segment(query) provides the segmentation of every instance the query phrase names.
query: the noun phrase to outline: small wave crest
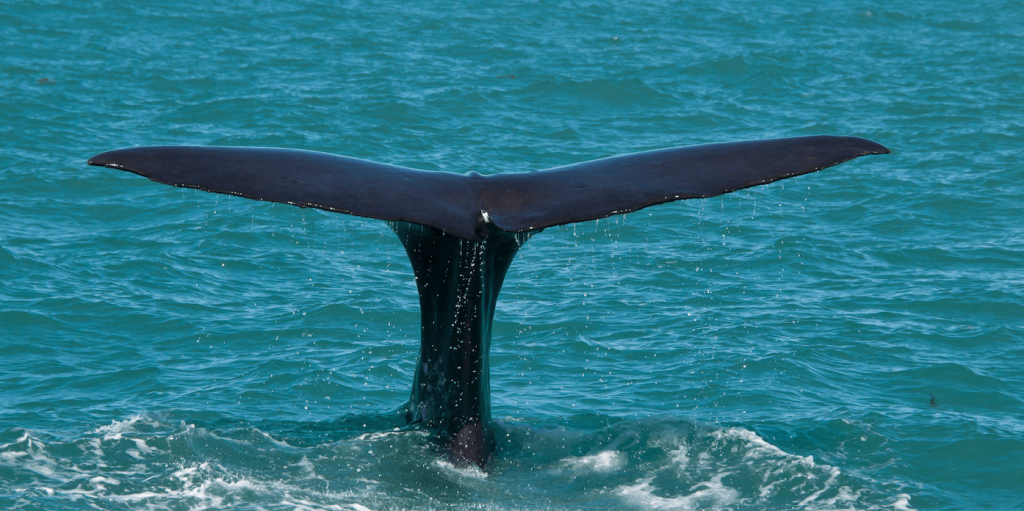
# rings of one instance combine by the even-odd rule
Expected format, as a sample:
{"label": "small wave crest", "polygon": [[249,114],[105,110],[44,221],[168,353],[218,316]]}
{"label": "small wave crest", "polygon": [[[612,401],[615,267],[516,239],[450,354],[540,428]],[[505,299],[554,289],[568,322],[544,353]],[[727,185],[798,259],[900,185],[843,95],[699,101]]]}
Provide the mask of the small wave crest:
{"label": "small wave crest", "polygon": [[544,430],[521,427],[510,428],[518,453],[509,453],[507,463],[522,465],[534,463],[545,476],[536,483],[553,491],[559,487],[590,494],[610,507],[622,506],[646,509],[790,509],[822,510],[859,508],[874,509],[887,508],[910,509],[909,495],[893,495],[887,488],[872,481],[861,480],[832,466],[815,462],[813,457],[787,453],[753,431],[740,427],[719,428],[670,419],[646,419],[638,421],[623,421],[583,435],[566,429]]}

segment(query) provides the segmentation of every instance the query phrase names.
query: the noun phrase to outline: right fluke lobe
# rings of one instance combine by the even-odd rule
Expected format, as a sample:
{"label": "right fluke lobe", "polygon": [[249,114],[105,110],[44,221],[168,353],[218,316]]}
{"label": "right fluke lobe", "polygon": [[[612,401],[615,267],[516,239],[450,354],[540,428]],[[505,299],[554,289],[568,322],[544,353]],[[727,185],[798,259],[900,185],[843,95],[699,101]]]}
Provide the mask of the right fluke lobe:
{"label": "right fluke lobe", "polygon": [[872,141],[855,137],[813,136],[805,137],[678,147],[617,156],[531,173],[493,175],[480,192],[494,224],[502,229],[517,232],[606,217],[676,200],[711,197],[816,171],[865,155],[889,153],[889,149]]}

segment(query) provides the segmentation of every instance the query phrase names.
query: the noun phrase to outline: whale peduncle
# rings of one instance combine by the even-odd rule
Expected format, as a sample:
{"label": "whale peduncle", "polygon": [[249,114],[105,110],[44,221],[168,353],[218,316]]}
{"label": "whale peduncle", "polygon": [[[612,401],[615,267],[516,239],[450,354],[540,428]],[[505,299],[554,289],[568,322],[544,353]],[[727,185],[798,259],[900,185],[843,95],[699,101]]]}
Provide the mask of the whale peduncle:
{"label": "whale peduncle", "polygon": [[404,222],[391,222],[391,227],[399,237],[410,259],[416,279],[421,311],[421,347],[405,418],[411,424],[421,424],[433,432],[435,440],[448,447],[455,461],[485,466],[495,446],[493,427],[490,414],[489,351],[495,306],[506,273],[519,249],[532,234],[511,233],[487,224],[488,232],[481,241],[467,240],[432,227]]}

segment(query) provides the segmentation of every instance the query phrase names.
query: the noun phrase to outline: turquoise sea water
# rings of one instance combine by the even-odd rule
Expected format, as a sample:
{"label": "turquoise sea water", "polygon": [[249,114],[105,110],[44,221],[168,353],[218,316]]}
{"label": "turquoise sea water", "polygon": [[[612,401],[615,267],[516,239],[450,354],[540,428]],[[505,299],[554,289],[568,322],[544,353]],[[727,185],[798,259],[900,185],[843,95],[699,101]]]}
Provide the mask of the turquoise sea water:
{"label": "turquoise sea water", "polygon": [[[1021,162],[1024,103],[1024,8],[1019,2],[807,2],[773,6],[752,2],[281,2],[3,2],[0,10],[0,509],[1024,509],[1024,173]],[[660,147],[813,134],[856,135],[879,141],[894,154],[859,159],[826,171],[718,198],[668,204],[610,219],[547,230],[528,241],[508,275],[495,321],[491,371],[494,416],[506,426],[509,441],[486,472],[454,467],[396,412],[407,398],[418,345],[419,311],[411,270],[400,245],[383,222],[162,186],[132,174],[85,166],[87,158],[104,150],[141,145],[257,145],[317,150],[435,171],[520,172]]]}

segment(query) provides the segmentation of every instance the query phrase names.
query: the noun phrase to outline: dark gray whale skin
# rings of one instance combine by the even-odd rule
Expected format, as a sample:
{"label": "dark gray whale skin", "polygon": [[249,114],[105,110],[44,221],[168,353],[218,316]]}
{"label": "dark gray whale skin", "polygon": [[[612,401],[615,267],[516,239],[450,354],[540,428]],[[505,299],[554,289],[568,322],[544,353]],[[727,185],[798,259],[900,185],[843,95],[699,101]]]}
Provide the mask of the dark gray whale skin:
{"label": "dark gray whale skin", "polygon": [[88,164],[129,171],[165,184],[320,209],[389,221],[407,251],[416,276],[421,308],[421,350],[406,415],[408,422],[428,427],[457,461],[485,466],[494,448],[494,427],[490,415],[488,355],[495,304],[507,269],[526,238],[544,228],[624,213],[675,200],[710,197],[821,170],[864,155],[890,153],[883,145],[857,137],[813,136],[680,147],[610,157],[536,172],[488,175],[423,171],[330,154],[299,150],[241,147],[146,147],[109,151],[89,159]]}

